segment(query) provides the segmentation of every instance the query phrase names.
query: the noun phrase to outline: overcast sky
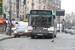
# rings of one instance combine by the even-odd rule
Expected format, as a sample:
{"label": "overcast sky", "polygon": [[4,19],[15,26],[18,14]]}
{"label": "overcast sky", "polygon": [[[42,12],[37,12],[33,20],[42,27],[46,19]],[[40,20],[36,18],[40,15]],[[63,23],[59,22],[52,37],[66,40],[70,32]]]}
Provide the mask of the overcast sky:
{"label": "overcast sky", "polygon": [[75,12],[75,0],[61,0],[61,8],[64,9],[65,9],[65,11],[70,13],[71,12]]}

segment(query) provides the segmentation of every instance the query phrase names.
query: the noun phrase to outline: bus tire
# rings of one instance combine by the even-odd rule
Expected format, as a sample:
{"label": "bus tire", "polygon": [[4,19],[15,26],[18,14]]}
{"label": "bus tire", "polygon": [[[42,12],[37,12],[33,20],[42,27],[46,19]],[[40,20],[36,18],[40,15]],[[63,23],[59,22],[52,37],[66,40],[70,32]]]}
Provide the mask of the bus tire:
{"label": "bus tire", "polygon": [[20,36],[17,37],[20,38]]}
{"label": "bus tire", "polygon": [[18,36],[13,36],[16,38]]}
{"label": "bus tire", "polygon": [[56,38],[56,34],[54,37]]}
{"label": "bus tire", "polygon": [[26,36],[29,37],[29,35]]}

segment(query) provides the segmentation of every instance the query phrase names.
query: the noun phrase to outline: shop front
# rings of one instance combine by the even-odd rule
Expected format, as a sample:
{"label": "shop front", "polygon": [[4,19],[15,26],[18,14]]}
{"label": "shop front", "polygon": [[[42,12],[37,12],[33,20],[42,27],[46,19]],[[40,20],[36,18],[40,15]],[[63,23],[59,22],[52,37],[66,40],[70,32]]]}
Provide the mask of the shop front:
{"label": "shop front", "polygon": [[5,31],[6,27],[6,23],[4,18],[0,18],[0,33],[6,32]]}

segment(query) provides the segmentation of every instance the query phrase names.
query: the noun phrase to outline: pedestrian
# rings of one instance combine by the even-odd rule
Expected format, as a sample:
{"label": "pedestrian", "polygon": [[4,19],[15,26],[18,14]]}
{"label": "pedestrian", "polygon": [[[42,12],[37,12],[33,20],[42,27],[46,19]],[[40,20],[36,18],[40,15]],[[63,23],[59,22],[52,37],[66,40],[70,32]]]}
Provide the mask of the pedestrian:
{"label": "pedestrian", "polygon": [[6,34],[7,23],[5,21],[5,32]]}
{"label": "pedestrian", "polygon": [[9,26],[9,22],[7,25],[6,32],[7,36],[8,35],[10,30]]}

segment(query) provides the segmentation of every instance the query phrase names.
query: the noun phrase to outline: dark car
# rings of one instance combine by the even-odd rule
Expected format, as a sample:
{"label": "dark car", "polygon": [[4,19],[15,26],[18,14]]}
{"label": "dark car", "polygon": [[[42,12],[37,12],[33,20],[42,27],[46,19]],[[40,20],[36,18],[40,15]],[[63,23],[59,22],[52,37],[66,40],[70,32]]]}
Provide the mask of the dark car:
{"label": "dark car", "polygon": [[27,27],[27,25],[20,25],[22,26],[18,26],[16,30],[14,32],[14,37],[26,36],[29,37]]}

